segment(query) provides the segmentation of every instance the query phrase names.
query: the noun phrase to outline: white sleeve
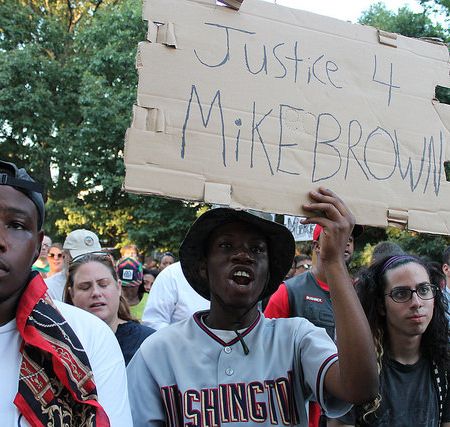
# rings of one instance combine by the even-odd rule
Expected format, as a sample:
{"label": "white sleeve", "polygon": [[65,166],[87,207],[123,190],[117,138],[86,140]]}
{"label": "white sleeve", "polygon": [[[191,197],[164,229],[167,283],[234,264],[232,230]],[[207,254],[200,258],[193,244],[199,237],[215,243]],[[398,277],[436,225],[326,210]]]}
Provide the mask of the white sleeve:
{"label": "white sleeve", "polygon": [[143,324],[157,330],[172,324],[172,318],[178,299],[178,292],[175,279],[171,273],[173,266],[168,266],[156,278],[151,288],[143,314],[142,319]]}
{"label": "white sleeve", "polygon": [[351,409],[352,405],[347,402],[342,401],[327,393],[325,393],[324,384],[325,377],[328,370],[338,359],[337,350],[336,346],[323,328],[318,328],[305,319],[301,319],[304,321],[301,329],[300,353],[300,364],[306,385],[317,401],[325,411],[327,415],[333,418],[343,415]]}

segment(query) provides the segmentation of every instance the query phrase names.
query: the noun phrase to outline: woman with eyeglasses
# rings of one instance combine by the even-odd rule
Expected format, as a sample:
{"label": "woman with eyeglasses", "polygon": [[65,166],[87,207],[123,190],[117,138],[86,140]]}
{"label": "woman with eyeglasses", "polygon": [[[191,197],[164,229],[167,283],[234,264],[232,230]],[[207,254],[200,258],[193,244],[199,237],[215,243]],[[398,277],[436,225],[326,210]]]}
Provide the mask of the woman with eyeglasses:
{"label": "woman with eyeglasses", "polygon": [[357,288],[360,299],[370,325],[376,350],[380,379],[380,389],[378,398],[369,406],[356,408],[338,421],[329,422],[328,426],[341,426],[346,425],[395,427],[404,426],[424,426],[431,427],[450,426],[449,362],[450,361],[448,344],[449,326],[446,318],[447,302],[438,286],[430,282],[430,273],[427,265],[421,259],[405,254],[388,256],[376,262],[362,273]]}
{"label": "woman with eyeglasses", "polygon": [[65,256],[62,245],[59,243],[53,243],[48,250],[47,258],[49,265],[49,271],[46,277],[48,278],[57,274],[63,271],[65,266]]}
{"label": "woman with eyeglasses", "polygon": [[64,295],[65,302],[90,312],[107,323],[115,334],[127,365],[141,344],[154,330],[141,324],[131,316],[129,307],[121,292],[122,287],[112,260],[109,254],[90,253],[76,258],[69,265],[68,275]]}

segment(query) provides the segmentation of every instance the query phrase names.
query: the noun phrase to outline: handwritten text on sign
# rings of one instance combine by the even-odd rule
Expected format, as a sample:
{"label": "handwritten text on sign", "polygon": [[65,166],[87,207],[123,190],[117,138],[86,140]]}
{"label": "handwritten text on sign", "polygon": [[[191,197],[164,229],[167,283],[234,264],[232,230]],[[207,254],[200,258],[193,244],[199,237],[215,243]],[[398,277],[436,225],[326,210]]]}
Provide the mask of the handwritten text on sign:
{"label": "handwritten text on sign", "polygon": [[[239,115],[228,121],[223,110],[228,103],[227,90],[204,91],[200,82],[191,84],[182,131],[180,153],[182,159],[189,155],[190,140],[195,137],[190,134],[190,125],[200,117],[203,126],[210,132],[220,136],[221,142],[220,152],[223,167],[227,167],[231,162],[239,163],[245,149],[248,163],[240,166],[253,168],[256,160],[255,150],[262,150],[268,172],[272,175],[301,175],[306,172],[299,166],[293,170],[285,166],[286,159],[300,143],[290,137],[286,138],[286,131],[306,117],[314,117],[312,155],[311,183],[319,183],[340,175],[346,181],[352,163],[363,180],[370,181],[387,181],[400,178],[406,182],[411,192],[418,191],[439,195],[440,183],[444,172],[443,165],[445,149],[445,140],[443,130],[421,135],[415,142],[419,155],[411,156],[409,151],[403,152],[404,143],[402,132],[394,127],[388,129],[380,123],[370,127],[359,118],[343,119],[336,111],[309,111],[302,106],[277,102],[270,106],[258,104],[256,100],[249,99],[247,106],[241,109],[252,113],[247,121]],[[231,63],[240,65],[242,71],[255,78],[263,77],[276,81],[286,80],[301,86],[312,86],[338,92],[346,89],[340,74],[344,67],[338,59],[330,58],[324,53],[311,53],[304,46],[303,53],[301,40],[290,43],[262,44],[258,50],[251,50],[248,42],[257,33],[206,21],[205,26],[223,39],[221,52],[202,51],[196,48],[192,50],[193,62],[213,73]],[[393,108],[396,93],[401,87],[395,76],[396,63],[384,61],[378,54],[373,54],[371,63],[367,70],[367,83],[385,87],[386,96],[385,103],[386,108]],[[273,127],[274,116],[277,123],[277,154],[271,156],[267,147],[270,142],[266,134],[267,129]],[[379,155],[380,151],[388,160],[380,164]],[[387,72],[387,79],[381,78],[380,68]]]}
{"label": "handwritten text on sign", "polygon": [[131,127],[127,133],[124,155],[126,168],[125,189],[135,193],[220,204],[235,208],[301,216],[310,190],[321,184],[338,193],[347,204],[360,224],[384,227],[390,224],[401,224],[412,230],[450,234],[450,213],[447,202],[450,195],[450,184],[445,180],[444,163],[450,160],[450,109],[435,100],[436,86],[449,86],[449,52],[445,45],[410,38],[258,0],[246,0],[238,12],[219,6],[212,0],[144,0],[143,17],[149,23],[147,40],[139,44],[136,64],[139,72],[138,94]]}

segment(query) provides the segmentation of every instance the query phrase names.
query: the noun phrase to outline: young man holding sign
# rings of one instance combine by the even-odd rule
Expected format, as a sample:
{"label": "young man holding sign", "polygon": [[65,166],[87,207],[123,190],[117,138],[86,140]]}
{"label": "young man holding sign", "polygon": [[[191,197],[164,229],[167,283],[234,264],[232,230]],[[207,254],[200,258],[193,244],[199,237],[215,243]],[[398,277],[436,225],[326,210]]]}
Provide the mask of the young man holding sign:
{"label": "young man holding sign", "polygon": [[314,215],[304,223],[318,223],[325,229],[321,253],[333,299],[338,339],[338,349],[325,332],[302,318],[288,319],[266,319],[257,308],[257,302],[274,292],[291,266],[294,253],[294,238],[285,227],[246,212],[225,208],[213,209],[202,215],[191,227],[180,249],[180,258],[183,271],[190,285],[200,294],[211,301],[211,308],[175,325],[170,326],[147,339],[128,366],[129,388],[134,426],[219,425],[241,425],[245,422],[273,425],[307,426],[305,404],[311,398],[317,399],[330,416],[339,416],[351,406],[348,402],[356,403],[369,401],[375,397],[378,385],[375,355],[368,324],[356,295],[342,255],[354,224],[353,216],[342,201],[332,192],[323,188],[309,194],[312,201],[303,208]]}

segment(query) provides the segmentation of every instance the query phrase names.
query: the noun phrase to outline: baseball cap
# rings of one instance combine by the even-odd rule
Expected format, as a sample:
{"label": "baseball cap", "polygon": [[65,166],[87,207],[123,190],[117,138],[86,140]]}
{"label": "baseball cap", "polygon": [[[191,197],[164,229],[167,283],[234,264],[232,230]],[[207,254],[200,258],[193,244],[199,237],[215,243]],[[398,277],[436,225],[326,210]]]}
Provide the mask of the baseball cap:
{"label": "baseball cap", "polygon": [[267,240],[269,249],[269,281],[259,299],[264,299],[276,291],[291,267],[295,252],[295,242],[292,234],[285,226],[246,211],[227,208],[215,208],[204,213],[193,223],[180,247],[180,261],[184,276],[194,290],[206,299],[210,300],[209,282],[200,275],[201,263],[205,256],[204,249],[211,232],[218,227],[233,222],[243,222],[256,228],[264,235]]}
{"label": "baseball cap", "polygon": [[143,267],[141,263],[133,258],[128,257],[120,260],[117,265],[117,272],[118,276],[121,281],[123,286],[128,286],[133,287],[141,285],[143,278]]}
{"label": "baseball cap", "polygon": [[68,250],[72,258],[75,258],[81,255],[94,252],[98,252],[102,250],[99,240],[98,236],[94,233],[88,230],[84,229],[77,229],[68,234],[65,240],[63,245],[63,249]]}
{"label": "baseball cap", "polygon": [[[352,233],[353,238],[356,238],[360,236],[363,232],[363,226],[355,223]],[[318,224],[316,224],[313,233],[313,241],[317,241],[318,240],[320,235],[323,230],[323,227]]]}
{"label": "baseball cap", "polygon": [[22,168],[18,168],[14,163],[2,161],[0,159],[0,185],[6,185],[11,186],[21,192],[31,200],[35,205],[38,212],[38,229],[40,230],[43,225],[45,217],[45,211],[42,185],[36,181]]}

